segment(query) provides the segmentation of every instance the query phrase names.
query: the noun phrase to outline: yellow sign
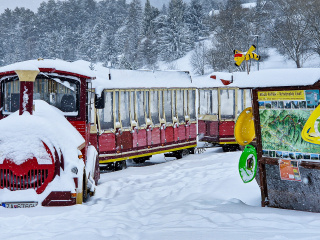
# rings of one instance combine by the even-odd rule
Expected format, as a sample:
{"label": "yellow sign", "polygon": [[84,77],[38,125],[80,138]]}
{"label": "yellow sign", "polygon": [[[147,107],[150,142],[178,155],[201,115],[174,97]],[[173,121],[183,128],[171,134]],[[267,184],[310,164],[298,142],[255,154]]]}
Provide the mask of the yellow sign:
{"label": "yellow sign", "polygon": [[283,100],[305,100],[305,91],[303,90],[294,90],[290,91],[268,91],[258,92],[258,100],[260,101],[264,101]]}

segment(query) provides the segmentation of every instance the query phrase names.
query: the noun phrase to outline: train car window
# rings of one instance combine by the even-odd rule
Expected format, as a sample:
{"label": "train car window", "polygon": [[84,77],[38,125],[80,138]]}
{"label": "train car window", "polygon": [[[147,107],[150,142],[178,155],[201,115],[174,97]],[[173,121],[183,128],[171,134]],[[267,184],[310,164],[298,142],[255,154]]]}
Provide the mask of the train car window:
{"label": "train car window", "polygon": [[122,127],[127,128],[131,126],[130,118],[129,103],[130,103],[129,100],[130,95],[128,94],[131,92],[127,91],[121,91],[121,96],[120,94],[121,99],[120,110]]}
{"label": "train car window", "polygon": [[79,98],[79,82],[75,83],[67,81],[63,81],[59,79],[44,79],[46,78],[41,79],[37,78],[34,84],[34,100],[39,99],[43,100],[52,105],[56,107],[65,113],[65,115],[69,115],[73,116],[78,114]]}
{"label": "train car window", "polygon": [[185,90],[183,91],[184,95],[184,114],[185,116],[188,115],[188,90]]}
{"label": "train car window", "polygon": [[151,104],[150,102],[151,118],[154,125],[155,123],[155,125],[160,123],[159,114],[159,104],[158,91],[152,91],[150,92],[151,96]]}
{"label": "train car window", "polygon": [[150,105],[149,107],[150,101],[150,93],[149,91],[145,91],[145,110],[146,118],[150,119]]}
{"label": "train car window", "polygon": [[[37,78],[34,83],[34,92],[33,96],[34,100],[43,100],[51,105],[56,107],[62,111],[65,115],[70,116],[77,116],[79,107],[79,92],[80,86],[79,82],[74,82],[64,81],[60,79]],[[3,87],[4,91],[3,113],[8,114],[13,112],[19,109],[19,95],[20,91],[19,89],[20,83],[18,79],[14,80],[5,82]]]}
{"label": "train car window", "polygon": [[184,122],[185,118],[184,111],[184,90],[178,90],[176,91],[177,97],[177,104],[176,104],[178,116],[179,122]]}
{"label": "train car window", "polygon": [[136,121],[135,110],[136,101],[135,97],[135,93],[136,92],[132,91],[130,93],[130,117],[132,122],[135,122]]}
{"label": "train car window", "polygon": [[212,96],[211,101],[212,99],[211,103],[212,101],[212,115],[218,115],[219,104],[218,99],[218,90],[215,89],[211,91]]}
{"label": "train car window", "polygon": [[237,98],[237,116],[243,111],[244,101],[244,91],[242,89],[238,89]]}
{"label": "train car window", "polygon": [[145,120],[144,105],[144,91],[137,91],[136,94],[136,102],[137,100],[136,108],[136,112],[139,125],[142,126],[146,124]]}
{"label": "train car window", "polygon": [[88,91],[87,92],[87,122],[91,123],[91,125],[93,125],[95,121],[94,122],[95,118],[95,114],[94,101],[95,96],[94,92]]}
{"label": "train car window", "polygon": [[163,101],[163,95],[164,93],[161,89],[159,92],[159,114],[161,119],[164,118],[164,110],[163,106],[164,108]]}
{"label": "train car window", "polygon": [[18,79],[14,80],[12,80],[4,83],[3,86],[3,111],[2,109],[3,114],[8,114],[16,111],[19,110],[20,90],[20,83]]}
{"label": "train car window", "polygon": [[210,90],[200,90],[200,114],[203,115],[211,115],[212,113],[212,95]]}
{"label": "train car window", "polygon": [[196,116],[195,103],[195,94],[196,94],[195,90],[189,90],[188,93],[188,113],[191,121],[192,121],[196,120]]}
{"label": "train car window", "polygon": [[120,122],[119,117],[119,112],[120,108],[119,103],[119,91],[115,91],[115,117],[114,115],[116,124]]}
{"label": "train car window", "polygon": [[165,102],[164,106],[166,121],[168,123],[172,123],[172,91],[168,90],[165,90],[164,93],[164,104]]}
{"label": "train car window", "polygon": [[251,97],[251,90],[249,89],[244,90],[245,92],[245,100],[246,98],[245,104],[245,108],[250,107],[252,106]]}
{"label": "train car window", "polygon": [[176,103],[176,90],[173,90],[172,93],[172,117],[175,118],[177,117],[176,108],[177,108]]}
{"label": "train car window", "polygon": [[220,100],[221,106],[220,104],[221,114],[221,119],[225,119],[223,120],[230,119],[234,119],[235,117],[235,91],[233,88],[232,90],[226,89],[221,89],[220,92]]}
{"label": "train car window", "polygon": [[105,130],[112,129],[114,128],[114,124],[113,107],[113,92],[105,92],[101,94],[105,94],[105,108],[103,109],[98,109],[100,121],[101,129]]}

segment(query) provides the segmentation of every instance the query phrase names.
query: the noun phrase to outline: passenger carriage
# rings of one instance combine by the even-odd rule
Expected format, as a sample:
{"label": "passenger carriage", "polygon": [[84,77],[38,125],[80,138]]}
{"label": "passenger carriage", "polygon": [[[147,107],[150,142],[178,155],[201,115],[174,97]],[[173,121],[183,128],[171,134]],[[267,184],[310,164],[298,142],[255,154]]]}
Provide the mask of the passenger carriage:
{"label": "passenger carriage", "polygon": [[149,159],[152,155],[162,153],[179,158],[193,151],[197,144],[196,93],[196,89],[188,72],[166,71],[167,72],[155,71],[142,71],[120,70],[113,69],[106,70],[102,76],[97,78],[93,85],[98,96],[97,101],[97,116],[96,120],[97,124],[92,124],[98,127],[92,131],[92,135],[98,134],[98,144],[100,164],[102,168],[114,168],[118,170],[124,167],[126,160],[131,159],[136,163],[141,163]]}
{"label": "passenger carriage", "polygon": [[195,78],[194,81],[197,86],[198,96],[198,127],[199,141],[209,142],[217,146],[221,146],[224,151],[232,151],[237,150],[239,146],[234,136],[234,127],[238,116],[243,110],[251,106],[251,90],[239,88],[236,83],[233,83],[232,74],[228,73],[213,73],[210,77],[202,78]]}

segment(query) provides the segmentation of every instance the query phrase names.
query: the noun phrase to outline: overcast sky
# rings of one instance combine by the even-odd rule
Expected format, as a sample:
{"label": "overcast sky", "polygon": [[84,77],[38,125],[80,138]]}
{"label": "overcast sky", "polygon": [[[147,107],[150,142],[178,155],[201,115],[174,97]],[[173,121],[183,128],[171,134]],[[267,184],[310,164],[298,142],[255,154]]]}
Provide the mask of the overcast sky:
{"label": "overcast sky", "polygon": [[[13,9],[16,7],[23,7],[28,8],[35,12],[36,12],[41,2],[45,1],[49,1],[47,0],[0,0],[0,13],[5,12],[3,11],[7,8]],[[151,4],[152,5],[161,9],[163,5],[169,3],[170,0],[150,0]],[[143,7],[146,0],[141,0]],[[183,0],[186,2],[190,2],[190,0]],[[130,2],[130,0],[126,0],[129,2]]]}

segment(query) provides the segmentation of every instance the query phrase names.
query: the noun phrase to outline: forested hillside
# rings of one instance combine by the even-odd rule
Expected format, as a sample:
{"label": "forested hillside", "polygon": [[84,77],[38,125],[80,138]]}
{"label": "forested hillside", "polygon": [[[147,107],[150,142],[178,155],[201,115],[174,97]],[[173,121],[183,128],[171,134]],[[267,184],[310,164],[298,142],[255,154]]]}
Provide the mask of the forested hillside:
{"label": "forested hillside", "polygon": [[6,9],[0,16],[0,65],[4,65],[19,61],[41,57],[46,58],[58,58],[72,61],[80,59],[91,61],[92,63],[101,62],[111,67],[132,69],[145,68],[156,69],[160,61],[170,62],[184,56],[187,52],[194,50],[190,60],[195,72],[203,75],[205,67],[216,71],[229,70],[234,70],[233,55],[233,49],[246,51],[251,44],[256,44],[259,39],[259,52],[264,60],[268,57],[263,51],[268,48],[277,48],[279,52],[295,62],[297,67],[302,67],[305,60],[313,54],[320,54],[320,18],[318,12],[320,8],[320,2],[316,0],[295,1],[291,0],[270,0],[266,1],[256,0],[255,4],[243,4],[252,1],[230,0],[225,1],[217,0],[191,0],[186,3],[182,0],[169,0],[169,4],[159,9],[151,5],[149,0],[133,0],[128,3],[124,0],[104,0],[97,2],[93,0],[72,0],[58,1],[51,0],[42,3],[36,13],[24,8],[17,8],[13,10]]}

